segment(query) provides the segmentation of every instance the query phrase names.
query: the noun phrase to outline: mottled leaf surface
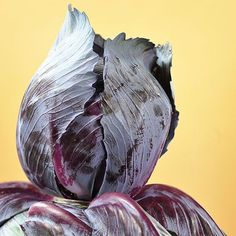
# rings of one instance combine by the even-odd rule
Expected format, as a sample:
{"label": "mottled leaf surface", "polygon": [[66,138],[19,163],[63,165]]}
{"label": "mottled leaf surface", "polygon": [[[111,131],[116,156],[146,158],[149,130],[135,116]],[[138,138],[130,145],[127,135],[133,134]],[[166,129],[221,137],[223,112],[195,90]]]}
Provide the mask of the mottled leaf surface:
{"label": "mottled leaf surface", "polygon": [[106,40],[104,46],[104,56],[105,60],[104,71],[104,91],[101,95],[102,99],[103,116],[101,122],[104,129],[104,144],[107,152],[106,169],[103,183],[100,190],[100,194],[106,192],[117,192],[130,193],[132,189],[139,187],[144,185],[150,176],[156,163],[162,152],[170,128],[172,107],[170,102],[165,92],[157,80],[152,74],[150,68],[155,62],[156,58],[154,45],[146,39],[138,38],[125,40],[125,34],[120,34],[113,40]]}
{"label": "mottled leaf surface", "polygon": [[93,50],[93,44],[95,35],[85,14],[69,7],[68,13],[63,26],[54,45],[45,61],[34,76],[26,92],[20,108],[17,131],[17,141],[18,151],[21,163],[29,179],[41,188],[48,192],[58,196],[62,196],[74,198],[91,198],[95,178],[104,157],[104,149],[102,141],[102,129],[99,121],[101,117],[101,112],[100,101],[95,87],[94,86],[97,80],[97,76],[93,71],[98,60],[98,56]]}
{"label": "mottled leaf surface", "polygon": [[175,188],[164,185],[157,184],[153,185],[148,185],[144,186],[138,194],[134,198],[137,202],[142,208],[159,222],[165,228],[169,231],[173,232],[177,235],[186,236],[201,236],[205,235],[210,236],[223,236],[224,234],[205,210],[193,199],[189,196],[183,192]]}

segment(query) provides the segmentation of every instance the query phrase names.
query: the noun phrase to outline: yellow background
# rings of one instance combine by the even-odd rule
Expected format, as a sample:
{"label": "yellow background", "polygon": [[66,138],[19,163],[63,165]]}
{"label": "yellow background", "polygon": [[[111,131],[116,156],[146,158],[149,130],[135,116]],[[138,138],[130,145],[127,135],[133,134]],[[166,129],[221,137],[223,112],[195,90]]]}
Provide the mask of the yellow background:
{"label": "yellow background", "polygon": [[[235,110],[236,96],[236,2],[228,0],[221,1],[205,0],[191,1],[187,0],[151,1],[117,0],[80,0],[71,2],[74,6],[86,12],[95,31],[106,37],[113,37],[118,33],[124,31],[128,37],[140,36],[149,38],[156,43],[162,43],[169,41],[173,47],[173,59],[172,76],[174,81],[177,106],[180,112],[180,120],[174,141],[169,145],[169,150],[160,161],[151,177],[150,182],[164,183],[178,187],[191,195],[205,207],[219,225],[229,235],[236,235],[236,191],[235,187],[236,177],[236,163],[235,159],[236,137],[236,114]],[[15,130],[18,110],[24,92],[32,76],[46,56],[57,34],[65,16],[67,1],[61,0],[43,0],[39,1],[13,0],[0,1],[0,149],[0,181],[21,180],[26,179],[18,162],[15,145]]]}

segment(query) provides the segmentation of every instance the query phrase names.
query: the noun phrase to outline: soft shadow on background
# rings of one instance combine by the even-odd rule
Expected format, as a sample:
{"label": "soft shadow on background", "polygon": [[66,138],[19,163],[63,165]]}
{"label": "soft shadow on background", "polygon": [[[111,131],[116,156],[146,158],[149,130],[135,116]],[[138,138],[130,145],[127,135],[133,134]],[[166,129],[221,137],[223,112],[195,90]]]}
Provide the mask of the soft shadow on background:
{"label": "soft shadow on background", "polygon": [[[110,1],[109,0],[70,1],[76,7],[86,12],[96,32],[106,37],[113,37],[122,31],[126,32],[128,37],[133,37],[137,36],[149,38],[157,44],[169,41],[173,47],[173,60],[172,75],[174,83],[177,108],[180,112],[180,119],[175,138],[169,146],[169,150],[160,160],[149,182],[165,183],[179,188],[191,195],[207,210],[219,225],[229,235],[236,235],[235,219],[236,205],[236,170],[235,150],[236,146],[236,57],[236,2],[227,0],[223,1],[202,0],[196,1],[181,0],[177,1],[138,1],[130,0]],[[68,1],[61,0],[21,1],[16,0],[0,1],[0,112],[0,181],[27,180],[18,161],[15,145],[15,131],[18,111],[21,100],[32,76],[46,56],[59,30],[64,18]]]}

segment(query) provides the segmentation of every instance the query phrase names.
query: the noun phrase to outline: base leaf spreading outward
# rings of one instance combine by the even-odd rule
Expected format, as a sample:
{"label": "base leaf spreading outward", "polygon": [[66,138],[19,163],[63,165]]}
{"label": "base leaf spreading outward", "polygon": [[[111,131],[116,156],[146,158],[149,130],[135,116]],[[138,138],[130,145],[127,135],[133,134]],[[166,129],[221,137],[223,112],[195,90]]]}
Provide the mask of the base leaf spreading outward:
{"label": "base leaf spreading outward", "polygon": [[173,187],[168,186],[159,184],[145,185],[138,194],[133,199],[147,212],[152,216],[164,227],[169,231],[173,232],[177,235],[186,236],[190,235],[199,236],[205,235],[210,236],[215,236],[213,235],[221,236],[225,235],[219,228],[212,218],[209,215],[195,200],[188,195],[181,191]]}
{"label": "base leaf spreading outward", "polygon": [[10,182],[8,183],[1,183],[0,186],[0,226],[2,225],[8,220],[18,214],[26,210],[33,204],[40,201],[47,201],[52,200],[53,197],[45,194],[31,184],[30,183],[20,182]]}
{"label": "base leaf spreading outward", "polygon": [[[9,183],[1,185],[0,198],[0,211],[3,215],[8,212],[3,219],[0,229],[0,236],[69,236],[82,235],[87,236],[91,235],[101,236],[105,235],[110,236],[131,236],[135,235],[150,236],[169,236],[173,235],[186,236],[223,236],[224,234],[215,223],[203,208],[187,195],[179,190],[165,185],[148,185],[142,188],[133,200],[130,196],[120,193],[106,193],[96,198],[90,204],[77,201],[54,198],[44,195],[31,184],[23,183]],[[30,198],[24,196],[31,196]]]}

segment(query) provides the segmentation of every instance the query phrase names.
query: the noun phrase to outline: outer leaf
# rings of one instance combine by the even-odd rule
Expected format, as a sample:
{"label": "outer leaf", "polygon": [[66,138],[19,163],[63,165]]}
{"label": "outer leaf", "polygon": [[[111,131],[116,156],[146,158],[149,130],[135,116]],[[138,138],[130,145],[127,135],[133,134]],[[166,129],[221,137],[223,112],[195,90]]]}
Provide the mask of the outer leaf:
{"label": "outer leaf", "polygon": [[93,230],[93,235],[131,236],[136,235],[143,235],[141,236],[150,235],[166,235],[166,236],[170,235],[158,222],[153,219],[150,219],[147,215],[138,204],[126,195],[119,193],[106,193],[93,201],[85,212],[88,218],[91,223]]}
{"label": "outer leaf", "polygon": [[144,186],[138,194],[134,198],[140,206],[142,206],[144,210],[150,214],[168,230],[173,232],[177,235],[186,236],[201,236],[205,235],[210,236],[223,236],[224,234],[205,210],[193,199],[189,196],[183,192],[175,188],[164,185],[157,184],[153,185],[148,185]]}
{"label": "outer leaf", "polygon": [[151,73],[151,67],[155,62],[156,58],[154,45],[146,39],[140,38],[125,40],[125,34],[120,34],[113,40],[106,40],[104,47],[105,66],[104,69],[104,92],[101,94],[103,99],[102,104],[104,114],[100,122],[104,128],[104,142],[107,153],[106,169],[103,183],[99,193],[110,192],[117,192],[130,193],[132,189],[140,187],[144,185],[150,176],[156,163],[162,152],[170,128],[172,109],[171,104],[165,92],[158,81]]}
{"label": "outer leaf", "polygon": [[0,226],[4,223],[9,219],[18,214],[26,210],[34,203],[40,201],[46,200],[50,200],[53,198],[52,197],[44,194],[39,190],[32,185],[33,184],[22,182],[10,182],[8,183],[4,183],[0,184]]}
{"label": "outer leaf", "polygon": [[20,160],[24,170],[31,181],[46,191],[55,195],[74,198],[87,199],[91,198],[96,175],[105,156],[102,140],[102,129],[99,120],[101,119],[100,104],[98,94],[94,85],[97,81],[97,75],[93,72],[94,68],[98,61],[98,56],[93,50],[94,39],[95,35],[85,14],[69,7],[68,15],[56,41],[46,60],[36,73],[31,82],[22,102],[18,121],[17,134],[17,143]]}

